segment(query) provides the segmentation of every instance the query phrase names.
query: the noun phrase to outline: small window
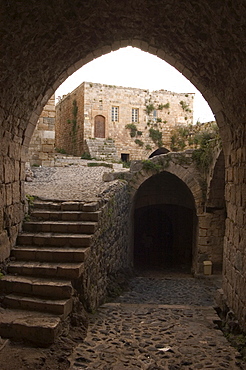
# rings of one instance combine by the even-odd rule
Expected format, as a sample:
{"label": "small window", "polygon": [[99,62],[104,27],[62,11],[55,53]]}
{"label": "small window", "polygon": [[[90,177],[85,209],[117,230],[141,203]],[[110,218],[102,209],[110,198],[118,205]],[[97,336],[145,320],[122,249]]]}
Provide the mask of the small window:
{"label": "small window", "polygon": [[153,120],[156,121],[157,121],[157,110],[154,110],[153,113]]}
{"label": "small window", "polygon": [[112,107],[111,114],[111,118],[112,122],[118,122],[119,120],[119,107],[113,106]]}
{"label": "small window", "polygon": [[139,122],[139,109],[135,108],[132,108],[132,123],[136,123]]}

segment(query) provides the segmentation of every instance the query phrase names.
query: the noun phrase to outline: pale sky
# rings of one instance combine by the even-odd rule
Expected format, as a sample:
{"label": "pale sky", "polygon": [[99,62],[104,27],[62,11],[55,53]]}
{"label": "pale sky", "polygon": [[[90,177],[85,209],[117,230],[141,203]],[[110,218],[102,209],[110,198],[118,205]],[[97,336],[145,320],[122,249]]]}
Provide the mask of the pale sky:
{"label": "pale sky", "polygon": [[102,56],[85,65],[68,78],[56,91],[56,97],[65,95],[72,91],[83,82],[91,82],[112,85],[145,89],[152,91],[162,89],[179,93],[195,93],[194,106],[194,123],[198,120],[201,122],[214,121],[214,116],[209,106],[199,91],[179,72],[173,67],[158,57],[129,46]]}

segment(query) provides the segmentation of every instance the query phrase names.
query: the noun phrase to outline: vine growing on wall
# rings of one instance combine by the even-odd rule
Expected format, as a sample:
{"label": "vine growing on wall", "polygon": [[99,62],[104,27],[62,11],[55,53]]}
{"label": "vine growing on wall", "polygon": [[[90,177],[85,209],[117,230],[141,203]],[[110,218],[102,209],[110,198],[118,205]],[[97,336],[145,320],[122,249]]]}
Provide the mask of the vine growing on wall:
{"label": "vine growing on wall", "polygon": [[218,126],[213,122],[203,123],[197,122],[196,125],[189,125],[176,127],[171,134],[171,150],[175,152],[190,148],[195,149],[193,153],[193,159],[199,169],[203,169],[205,172],[209,167],[212,160],[213,149],[220,144],[220,139],[218,131]]}
{"label": "vine growing on wall", "polygon": [[130,135],[131,137],[135,137],[137,134],[138,130],[136,125],[132,123],[131,124],[127,124],[125,127],[130,130]]}
{"label": "vine growing on wall", "polygon": [[151,112],[155,110],[155,108],[153,104],[151,103],[147,105],[146,104],[146,109],[145,109],[147,114],[149,115]]}
{"label": "vine growing on wall", "polygon": [[77,127],[77,121],[78,107],[76,99],[74,99],[72,105],[73,103],[72,110],[72,120],[69,120],[66,122],[71,123],[72,123],[72,127],[70,133],[72,137],[72,139],[73,145],[76,141]]}
{"label": "vine growing on wall", "polygon": [[191,112],[191,109],[190,109],[188,104],[186,102],[182,101],[180,101],[180,104],[182,108],[185,112]]}
{"label": "vine growing on wall", "polygon": [[162,137],[162,132],[158,129],[150,128],[149,131],[149,135],[154,143],[159,147],[163,146]]}

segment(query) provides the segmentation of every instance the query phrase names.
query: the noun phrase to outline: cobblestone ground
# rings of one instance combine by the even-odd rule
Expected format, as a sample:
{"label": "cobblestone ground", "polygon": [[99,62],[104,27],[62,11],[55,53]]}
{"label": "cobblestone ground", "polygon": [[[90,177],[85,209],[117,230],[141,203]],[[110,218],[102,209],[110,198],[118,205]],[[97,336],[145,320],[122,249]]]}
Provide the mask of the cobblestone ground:
{"label": "cobblestone ground", "polygon": [[70,358],[71,369],[98,369],[109,370],[138,369],[155,370],[204,369],[246,369],[245,365],[241,363],[236,350],[232,348],[214,322],[218,318],[213,308],[213,299],[214,293],[217,288],[212,279],[195,279],[189,276],[176,277],[172,276],[138,276],[133,279],[130,285],[130,289],[115,301],[102,305],[96,314],[90,315],[90,324],[88,334],[85,341],[77,347]]}
{"label": "cobblestone ground", "polygon": [[108,183],[102,180],[103,173],[112,171],[111,169],[103,167],[94,167],[96,168],[86,167],[86,161],[81,160],[81,163],[85,162],[85,165],[71,165],[68,167],[42,167],[38,168],[32,167],[32,171],[34,175],[32,182],[25,182],[25,192],[28,194],[47,199],[58,200],[69,200],[94,201],[98,199],[99,194],[115,185],[115,181]]}

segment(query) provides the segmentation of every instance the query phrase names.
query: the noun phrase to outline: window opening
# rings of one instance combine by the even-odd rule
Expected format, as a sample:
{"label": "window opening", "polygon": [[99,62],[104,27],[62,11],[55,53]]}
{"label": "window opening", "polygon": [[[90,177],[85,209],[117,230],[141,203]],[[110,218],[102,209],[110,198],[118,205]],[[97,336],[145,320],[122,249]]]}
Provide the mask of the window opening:
{"label": "window opening", "polygon": [[121,153],[121,160],[124,162],[129,162],[129,154],[127,153]]}
{"label": "window opening", "polygon": [[139,109],[137,108],[132,108],[132,123],[136,123],[139,122]]}
{"label": "window opening", "polygon": [[119,107],[115,106],[112,106],[111,115],[112,122],[118,122],[119,120]]}

